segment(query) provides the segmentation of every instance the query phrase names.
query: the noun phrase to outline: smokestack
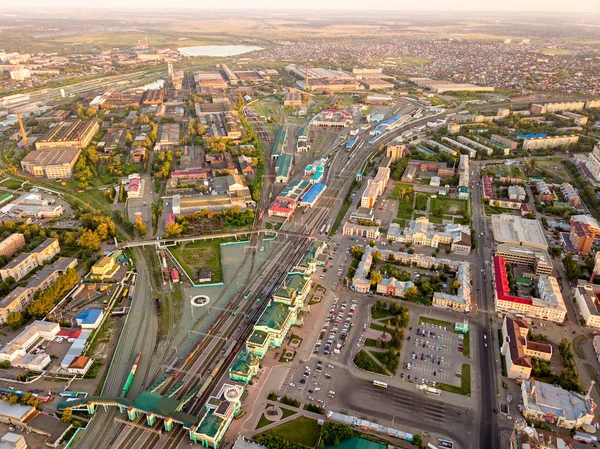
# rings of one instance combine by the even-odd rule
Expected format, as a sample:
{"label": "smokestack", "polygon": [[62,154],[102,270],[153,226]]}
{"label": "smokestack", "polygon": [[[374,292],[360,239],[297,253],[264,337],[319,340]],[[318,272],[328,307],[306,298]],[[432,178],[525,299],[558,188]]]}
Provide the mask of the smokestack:
{"label": "smokestack", "polygon": [[78,132],[77,137],[77,139],[79,143],[80,149],[83,150],[83,146],[81,138],[81,136],[80,132]]}
{"label": "smokestack", "polygon": [[29,147],[25,130],[20,113],[17,113],[17,116],[21,134],[22,136],[23,143],[25,150],[29,151]]}
{"label": "smokestack", "polygon": [[172,62],[169,58],[168,63],[168,73],[169,77],[173,78],[173,67]]}
{"label": "smokestack", "polygon": [[305,69],[305,87],[308,92],[309,90],[309,81],[308,70],[308,66],[306,66]]}
{"label": "smokestack", "polygon": [[593,387],[595,385],[595,381],[593,380],[591,380],[590,386],[585,396],[586,400],[589,400],[590,398]]}

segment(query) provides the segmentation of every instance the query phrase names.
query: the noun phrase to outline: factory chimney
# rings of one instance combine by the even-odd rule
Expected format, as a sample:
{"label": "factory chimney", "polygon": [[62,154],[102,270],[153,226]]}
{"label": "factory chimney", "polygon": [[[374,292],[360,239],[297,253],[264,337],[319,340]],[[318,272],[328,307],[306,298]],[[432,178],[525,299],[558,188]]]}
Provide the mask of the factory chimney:
{"label": "factory chimney", "polygon": [[172,62],[169,58],[168,63],[168,74],[171,79],[173,76],[173,67]]}
{"label": "factory chimney", "polygon": [[590,386],[585,396],[586,400],[589,400],[592,392],[593,386],[595,385],[595,381],[593,380],[591,380]]}
{"label": "factory chimney", "polygon": [[23,142],[24,147],[26,151],[29,151],[29,147],[25,130],[20,113],[17,113],[17,117]]}
{"label": "factory chimney", "polygon": [[305,85],[306,91],[309,91],[309,81],[308,70],[308,66],[306,66],[305,69]]}

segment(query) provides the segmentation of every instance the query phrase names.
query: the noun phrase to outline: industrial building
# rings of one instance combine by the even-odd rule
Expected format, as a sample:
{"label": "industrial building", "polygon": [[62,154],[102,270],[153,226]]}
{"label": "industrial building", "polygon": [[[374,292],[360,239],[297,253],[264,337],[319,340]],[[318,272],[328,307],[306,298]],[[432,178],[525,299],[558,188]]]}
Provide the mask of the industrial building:
{"label": "industrial building", "polygon": [[159,151],[171,148],[175,146],[179,145],[180,125],[176,123],[167,123],[159,126],[158,137],[155,146],[155,150]]}
{"label": "industrial building", "polygon": [[79,147],[71,147],[69,148],[55,148],[32,151],[21,160],[21,166],[23,170],[37,177],[45,176],[50,179],[60,179],[69,178],[73,175],[73,171],[81,151]]}
{"label": "industrial building", "polygon": [[502,330],[502,342],[501,353],[504,358],[506,363],[507,375],[508,379],[530,379],[532,368],[532,357],[547,361],[551,360],[553,353],[551,344],[534,342],[528,340],[528,336],[529,328],[524,321],[505,316],[503,321]]}
{"label": "industrial building", "polygon": [[62,122],[58,124],[41,137],[35,143],[36,149],[41,150],[45,149],[68,148],[82,149],[88,146],[92,139],[99,129],[98,123],[94,120],[83,121],[81,120],[75,120],[71,122]]}
{"label": "industrial building", "polygon": [[352,125],[353,121],[352,116],[349,112],[341,110],[329,109],[324,109],[324,110],[316,114],[311,120],[309,124],[311,126],[315,126],[335,128],[346,128]]}
{"label": "industrial building", "polygon": [[524,246],[546,250],[548,246],[542,226],[538,220],[522,218],[514,215],[504,214],[496,214],[492,216],[492,231],[495,240],[500,243],[505,243],[518,246]]}
{"label": "industrial building", "polygon": [[358,90],[363,88],[357,81],[354,75],[344,71],[321,68],[312,68],[291,64],[285,67],[285,71],[297,80],[296,84],[299,89],[307,91],[321,91],[330,92],[354,90]]}
{"label": "industrial building", "polygon": [[459,84],[448,81],[439,80],[435,80],[428,78],[409,78],[409,82],[419,87],[425,88],[433,92],[438,93],[461,91],[480,92],[492,92],[496,89],[493,87],[481,86],[465,83],[461,83]]}

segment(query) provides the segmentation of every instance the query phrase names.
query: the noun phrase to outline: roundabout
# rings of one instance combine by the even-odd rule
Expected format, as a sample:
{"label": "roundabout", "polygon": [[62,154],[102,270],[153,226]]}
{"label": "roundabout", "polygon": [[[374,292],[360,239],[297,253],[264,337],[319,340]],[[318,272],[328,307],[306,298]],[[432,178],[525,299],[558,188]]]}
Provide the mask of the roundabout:
{"label": "roundabout", "polygon": [[191,305],[194,307],[202,307],[208,305],[210,301],[209,297],[205,295],[199,295],[192,297],[190,300]]}

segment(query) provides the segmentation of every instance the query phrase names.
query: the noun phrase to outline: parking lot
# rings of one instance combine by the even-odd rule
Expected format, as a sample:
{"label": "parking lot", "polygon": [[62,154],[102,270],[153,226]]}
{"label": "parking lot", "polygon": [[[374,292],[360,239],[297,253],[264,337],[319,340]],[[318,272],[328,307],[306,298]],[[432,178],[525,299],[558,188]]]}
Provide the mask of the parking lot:
{"label": "parking lot", "polygon": [[312,356],[307,362],[299,364],[294,369],[290,369],[282,383],[283,394],[294,397],[304,402],[311,402],[321,406],[326,407],[335,401],[335,390],[333,386],[336,374],[342,375],[342,369],[345,369],[344,356],[349,350],[350,333],[354,326],[355,313],[358,306],[358,300],[345,302],[335,296],[322,328],[312,350]]}
{"label": "parking lot", "polygon": [[434,387],[440,382],[452,385],[460,386],[462,365],[467,360],[462,353],[464,346],[464,336],[453,332],[451,327],[419,320],[417,325],[411,328],[408,333],[406,344],[403,351],[402,369],[400,376],[409,381],[428,385]]}

